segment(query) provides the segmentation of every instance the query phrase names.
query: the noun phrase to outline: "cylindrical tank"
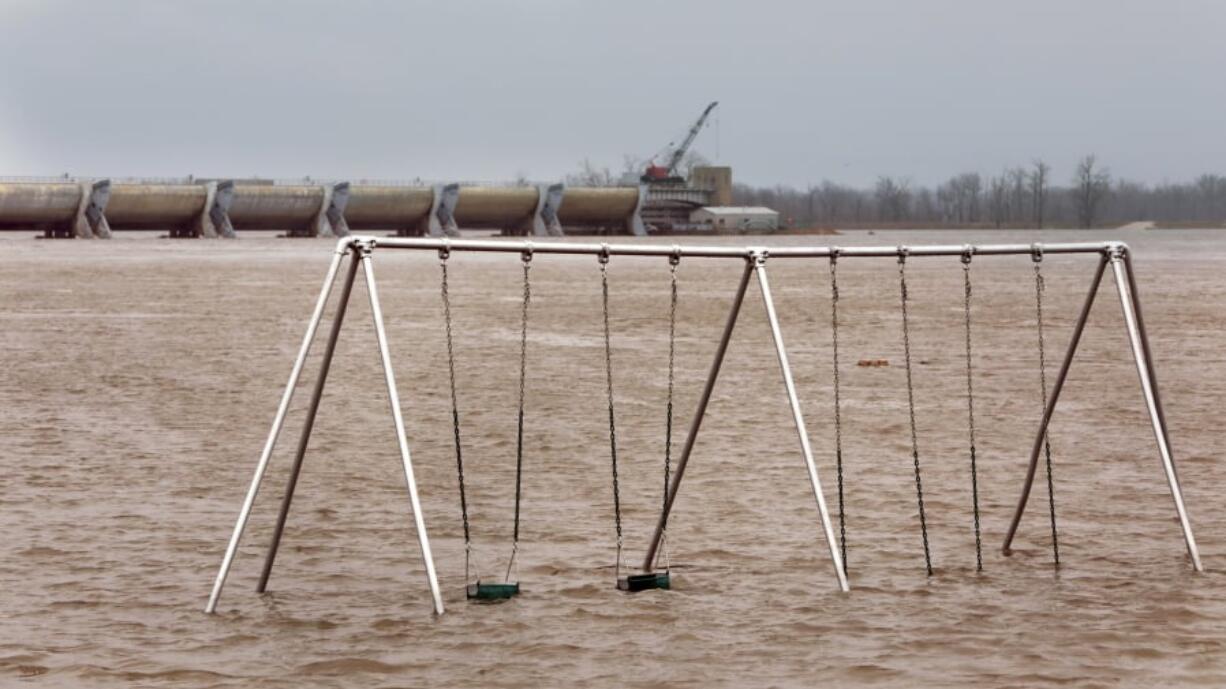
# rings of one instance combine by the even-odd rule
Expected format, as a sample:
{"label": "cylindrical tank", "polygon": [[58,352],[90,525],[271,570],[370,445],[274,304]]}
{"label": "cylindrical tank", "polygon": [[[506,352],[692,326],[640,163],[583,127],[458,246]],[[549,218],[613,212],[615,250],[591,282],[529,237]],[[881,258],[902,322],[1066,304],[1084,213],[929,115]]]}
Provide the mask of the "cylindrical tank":
{"label": "cylindrical tank", "polygon": [[82,186],[77,183],[0,183],[0,226],[17,226],[50,223],[70,223],[74,218],[82,196]]}
{"label": "cylindrical tank", "polygon": [[245,185],[235,185],[235,196],[229,212],[230,218],[236,229],[293,229],[308,225],[320,211],[324,192],[320,186]]}
{"label": "cylindrical tank", "polygon": [[539,193],[535,187],[460,187],[455,213],[456,221],[460,228],[506,228],[513,227],[531,217],[538,203]]}
{"label": "cylindrical tank", "polygon": [[[204,185],[142,184],[113,184],[105,213],[111,226],[118,229],[173,229],[187,226],[202,212],[207,193]],[[237,229],[298,229],[308,226],[320,212],[324,194],[321,186],[238,184],[229,214]],[[432,205],[434,190],[428,187],[356,186],[352,186],[345,214],[349,226],[356,230],[413,228],[425,219]],[[71,223],[81,200],[81,185],[75,182],[53,183],[0,183],[0,228]],[[513,229],[531,218],[540,197],[536,187],[460,187],[454,215],[459,227]],[[639,189],[632,187],[566,188],[559,211],[559,221],[565,226],[615,225],[629,218],[638,204]]]}
{"label": "cylindrical tank", "polygon": [[105,210],[106,217],[112,229],[168,229],[188,226],[202,211],[208,193],[203,185],[172,185],[116,184],[111,186],[110,198]]}
{"label": "cylindrical tank", "polygon": [[350,187],[349,199],[345,211],[345,219],[351,229],[357,230],[372,229],[393,229],[414,227],[426,217],[433,203],[433,189],[426,187],[355,186]]}
{"label": "cylindrical tank", "polygon": [[576,187],[566,189],[559,210],[559,219],[564,228],[568,225],[614,224],[625,221],[634,211],[638,203],[639,189],[635,187]]}

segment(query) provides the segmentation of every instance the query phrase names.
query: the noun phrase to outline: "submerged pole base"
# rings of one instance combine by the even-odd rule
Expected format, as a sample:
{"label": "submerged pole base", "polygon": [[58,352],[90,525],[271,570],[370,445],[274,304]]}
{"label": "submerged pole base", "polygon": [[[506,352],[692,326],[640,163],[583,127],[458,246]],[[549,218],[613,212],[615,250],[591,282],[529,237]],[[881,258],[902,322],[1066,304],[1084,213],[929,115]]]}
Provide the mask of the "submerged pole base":
{"label": "submerged pole base", "polygon": [[667,590],[671,589],[670,573],[666,571],[661,573],[646,573],[630,575],[618,578],[617,589],[630,593],[648,590]]}
{"label": "submerged pole base", "polygon": [[489,584],[478,582],[466,586],[466,595],[469,600],[490,602],[508,600],[516,596],[520,593],[519,583]]}

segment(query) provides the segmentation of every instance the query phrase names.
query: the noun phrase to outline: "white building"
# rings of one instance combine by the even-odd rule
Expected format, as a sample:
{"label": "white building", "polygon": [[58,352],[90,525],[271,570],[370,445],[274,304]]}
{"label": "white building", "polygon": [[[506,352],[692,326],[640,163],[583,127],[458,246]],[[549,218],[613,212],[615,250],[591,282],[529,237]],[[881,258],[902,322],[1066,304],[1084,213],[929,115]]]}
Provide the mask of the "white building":
{"label": "white building", "polygon": [[725,233],[772,231],[779,229],[779,213],[767,207],[712,206],[700,208],[692,212],[690,218],[693,223],[709,224],[716,232]]}

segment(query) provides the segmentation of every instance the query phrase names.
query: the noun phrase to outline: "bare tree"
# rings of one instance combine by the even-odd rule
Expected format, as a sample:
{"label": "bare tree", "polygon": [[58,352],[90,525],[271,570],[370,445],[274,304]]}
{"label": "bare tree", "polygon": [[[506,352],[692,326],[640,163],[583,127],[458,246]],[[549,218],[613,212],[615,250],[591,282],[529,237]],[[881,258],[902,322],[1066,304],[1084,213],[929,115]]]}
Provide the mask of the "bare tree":
{"label": "bare tree", "polygon": [[819,194],[819,203],[823,219],[827,222],[835,222],[841,219],[841,213],[849,204],[848,199],[854,192],[828,180],[824,180],[821,186]]}
{"label": "bare tree", "polygon": [[916,220],[926,223],[939,220],[939,212],[937,203],[931,190],[925,187],[921,187],[915,193],[915,200],[913,204],[913,215]]}
{"label": "bare tree", "polygon": [[980,209],[982,182],[981,176],[977,173],[966,173],[959,176],[960,183],[967,209],[969,222],[978,222],[980,218]]}
{"label": "bare tree", "polygon": [[[1081,175],[1074,176],[1072,186],[1052,184],[1051,168],[1037,159],[1029,166],[1008,168],[1000,176],[985,182],[976,174],[957,175],[934,188],[907,185],[900,200],[897,187],[901,186],[898,177],[884,178],[869,188],[857,188],[826,180],[816,187],[797,189],[785,186],[755,187],[743,184],[734,185],[734,201],[740,205],[764,205],[777,209],[784,217],[809,218],[832,225],[869,223],[882,220],[919,223],[976,224],[985,220],[1002,225],[1030,222],[1044,226],[1083,226]],[[1088,169],[1094,225],[1142,220],[1206,227],[1226,227],[1226,176],[1211,172],[1193,180],[1150,185],[1126,180],[1115,181],[1095,163]],[[1000,199],[1002,181],[1006,187],[1005,200]]]}
{"label": "bare tree", "polygon": [[945,220],[961,223],[968,222],[978,222],[980,214],[980,198],[982,186],[982,179],[978,173],[963,173],[952,178],[938,188],[937,193],[938,203],[942,208],[943,215]]}
{"label": "bare tree", "polygon": [[908,210],[910,193],[909,186],[910,182],[906,179],[897,180],[887,176],[878,177],[875,192],[880,219],[892,222],[900,222]]}
{"label": "bare tree", "polygon": [[1044,214],[1046,202],[1048,179],[1050,168],[1042,159],[1036,159],[1033,163],[1033,169],[1029,176],[1029,184],[1032,214],[1037,227],[1042,230],[1044,223]]}
{"label": "bare tree", "polygon": [[1027,197],[1027,172],[1021,167],[1013,167],[1007,171],[1009,190],[1009,221],[1017,223],[1025,223],[1029,215]]}
{"label": "bare tree", "polygon": [[585,158],[582,162],[579,172],[566,175],[564,181],[567,186],[614,186],[616,182],[608,167],[598,168],[589,159]]}
{"label": "bare tree", "polygon": [[1102,203],[1109,191],[1111,178],[1108,169],[1096,167],[1096,157],[1092,154],[1084,157],[1078,164],[1073,180],[1073,200],[1076,208],[1079,225],[1084,228],[1092,228],[1100,212]]}
{"label": "bare tree", "polygon": [[1007,172],[998,177],[994,177],[989,180],[989,195],[988,199],[990,216],[996,228],[999,229],[1009,216],[1010,206],[1008,173]]}
{"label": "bare tree", "polygon": [[647,166],[647,161],[637,156],[630,154],[623,154],[623,162],[621,172],[621,178],[624,180],[633,180],[637,181],[644,172]]}

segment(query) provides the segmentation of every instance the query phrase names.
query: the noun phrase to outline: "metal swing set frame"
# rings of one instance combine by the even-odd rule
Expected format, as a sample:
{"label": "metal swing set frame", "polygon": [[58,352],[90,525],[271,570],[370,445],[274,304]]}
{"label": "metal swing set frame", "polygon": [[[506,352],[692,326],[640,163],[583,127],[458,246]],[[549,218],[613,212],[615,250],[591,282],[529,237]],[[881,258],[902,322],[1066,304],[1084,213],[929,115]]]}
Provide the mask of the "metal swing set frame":
{"label": "metal swing set frame", "polygon": [[282,534],[358,269],[363,270],[410,505],[435,615],[445,611],[418,493],[373,267],[374,249],[462,252],[498,252],[524,255],[551,254],[640,257],[738,259],[745,263],[717,346],[643,564],[643,571],[651,571],[742,306],[751,277],[757,278],[797,436],[840,592],[850,588],[811,448],[766,270],[769,259],[954,257],[1046,254],[1095,254],[1099,259],[1037,429],[1019,500],[1001,549],[1008,556],[1029,497],[1049,426],[1106,269],[1111,268],[1142,393],[1192,566],[1198,572],[1203,570],[1174,462],[1150,347],[1144,324],[1129,247],[1121,242],[978,245],[842,247],[741,247],[649,244],[612,244],[349,236],[338,241],[313,312],[217,574],[204,612],[215,611],[308,356],[345,256],[350,259],[275,526],[256,591],[265,592]]}

